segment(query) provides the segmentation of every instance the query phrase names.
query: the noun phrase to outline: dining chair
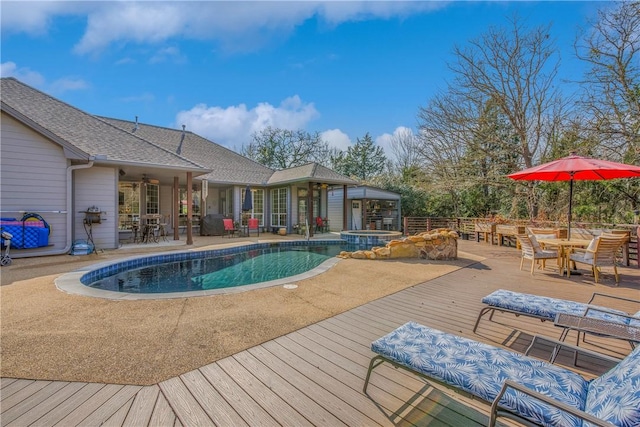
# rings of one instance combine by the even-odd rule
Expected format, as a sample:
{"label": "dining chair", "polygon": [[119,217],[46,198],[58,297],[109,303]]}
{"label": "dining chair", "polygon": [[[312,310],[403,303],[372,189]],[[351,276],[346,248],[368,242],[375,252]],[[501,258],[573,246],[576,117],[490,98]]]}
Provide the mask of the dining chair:
{"label": "dining chair", "polygon": [[520,234],[515,236],[520,244],[522,254],[520,266],[520,270],[522,270],[523,264],[525,259],[531,260],[531,274],[534,275],[534,265],[540,260],[542,260],[542,269],[546,268],[545,261],[548,259],[559,259],[558,252],[557,250],[543,249],[534,243],[533,238],[526,234]]}
{"label": "dining chair", "polygon": [[[569,260],[575,267],[575,263],[580,263],[590,265],[594,275],[595,283],[598,283],[602,266],[609,266],[613,267],[616,285],[619,283],[619,277],[617,269],[618,255],[620,249],[626,240],[626,235],[616,235],[604,234],[594,238],[587,248],[583,249],[578,248],[574,249],[574,253],[570,254]],[[570,275],[570,268],[567,273]]]}

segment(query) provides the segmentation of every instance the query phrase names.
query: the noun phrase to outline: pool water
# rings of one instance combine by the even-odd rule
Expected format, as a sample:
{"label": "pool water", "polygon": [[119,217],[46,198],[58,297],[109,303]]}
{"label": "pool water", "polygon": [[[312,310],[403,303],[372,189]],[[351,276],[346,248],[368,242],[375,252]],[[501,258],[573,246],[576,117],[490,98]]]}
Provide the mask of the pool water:
{"label": "pool water", "polygon": [[243,252],[197,259],[184,260],[144,266],[110,275],[87,285],[93,288],[118,292],[139,293],[168,293],[218,289],[242,286],[284,278],[304,273],[318,266],[328,259],[336,256],[342,250],[350,250],[345,245],[315,245],[313,246],[289,246],[255,249]]}

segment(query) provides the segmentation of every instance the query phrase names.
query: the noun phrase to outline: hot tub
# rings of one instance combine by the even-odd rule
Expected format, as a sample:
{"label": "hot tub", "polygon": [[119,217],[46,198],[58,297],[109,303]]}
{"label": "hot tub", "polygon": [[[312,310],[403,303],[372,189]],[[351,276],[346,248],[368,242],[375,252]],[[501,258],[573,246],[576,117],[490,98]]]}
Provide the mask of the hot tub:
{"label": "hot tub", "polygon": [[354,244],[362,247],[385,246],[388,242],[402,238],[402,233],[398,231],[374,230],[348,230],[340,232],[341,239],[346,241],[350,244]]}

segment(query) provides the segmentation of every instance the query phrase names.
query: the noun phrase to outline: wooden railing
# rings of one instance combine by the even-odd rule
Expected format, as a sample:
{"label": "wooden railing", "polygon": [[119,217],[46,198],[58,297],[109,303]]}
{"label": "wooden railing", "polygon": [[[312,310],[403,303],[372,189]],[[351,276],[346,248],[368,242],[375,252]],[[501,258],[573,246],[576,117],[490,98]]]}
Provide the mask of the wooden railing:
{"label": "wooden railing", "polygon": [[[405,235],[412,235],[440,228],[447,228],[457,231],[462,239],[480,241],[496,245],[509,244],[515,245],[515,234],[522,231],[524,227],[547,228],[558,230],[559,237],[566,237],[566,226],[552,221],[539,221],[533,222],[526,220],[514,220],[502,221],[498,224],[484,218],[421,217],[403,217],[403,230]],[[597,232],[604,230],[613,230],[617,232],[628,231],[630,239],[625,249],[627,253],[627,265],[636,265],[640,268],[639,244],[640,238],[640,224],[617,224],[572,222],[572,236],[574,231]]]}

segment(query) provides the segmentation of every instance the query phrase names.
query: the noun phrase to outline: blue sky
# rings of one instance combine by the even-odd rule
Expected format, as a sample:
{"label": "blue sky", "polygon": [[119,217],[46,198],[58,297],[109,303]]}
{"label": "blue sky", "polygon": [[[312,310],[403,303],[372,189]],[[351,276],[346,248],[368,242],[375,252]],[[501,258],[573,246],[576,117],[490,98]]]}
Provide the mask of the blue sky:
{"label": "blue sky", "polygon": [[190,2],[61,2],[1,1],[1,76],[12,76],[91,114],[139,121],[154,125],[188,129],[234,150],[249,142],[251,134],[268,126],[319,132],[328,143],[343,150],[368,132],[387,152],[390,136],[406,127],[415,133],[418,111],[452,78],[447,66],[453,59],[452,50],[485,33],[490,26],[509,27],[508,19],[517,13],[529,26],[550,24],[561,57],[560,78],[578,78],[583,66],[574,58],[573,43],[579,27],[585,27],[605,2],[496,2],[470,1],[436,2],[331,1],[235,2],[200,1]]}

